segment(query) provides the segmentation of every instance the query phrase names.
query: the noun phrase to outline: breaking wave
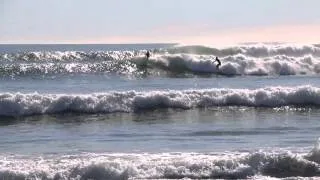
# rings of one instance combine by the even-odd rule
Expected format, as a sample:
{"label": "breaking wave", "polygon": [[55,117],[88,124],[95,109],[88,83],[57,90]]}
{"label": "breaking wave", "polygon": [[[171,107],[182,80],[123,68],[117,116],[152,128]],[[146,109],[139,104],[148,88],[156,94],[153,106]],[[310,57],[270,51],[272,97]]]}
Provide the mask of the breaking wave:
{"label": "breaking wave", "polygon": [[92,179],[180,179],[184,178],[193,179],[254,179],[279,178],[302,179],[309,177],[320,177],[319,148],[317,144],[310,153],[298,152],[294,152],[287,150],[268,151],[262,150],[247,152],[197,153],[144,153],[132,154],[116,153],[102,154],[88,153],[73,155],[34,157],[14,155],[0,157],[0,178],[3,179]]}
{"label": "breaking wave", "polygon": [[[57,51],[32,52],[16,53],[8,53],[0,54],[0,76],[20,76],[38,74],[80,73],[115,73],[129,75],[136,75],[147,70],[152,74],[199,74],[203,73],[208,74],[218,74],[231,76],[238,75],[256,75],[260,76],[271,75],[287,75],[316,74],[320,74],[320,47],[313,45],[293,45],[277,44],[273,45],[259,44],[253,45],[243,45],[219,49],[210,47],[200,46],[177,46],[170,48],[152,50],[152,56],[148,62],[144,56],[145,50],[125,51],[104,51],[90,52],[68,51],[63,52]],[[218,70],[214,61],[216,56],[221,57],[222,65]]]}
{"label": "breaking wave", "polygon": [[166,49],[165,51],[174,54],[184,53],[191,54],[206,55],[227,56],[231,56],[239,54],[242,54],[246,56],[257,57],[257,58],[262,57],[270,57],[280,55],[288,56],[293,57],[299,57],[307,55],[312,55],[316,57],[320,57],[320,46],[316,45],[305,45],[283,44],[268,44],[258,43],[256,44],[249,44],[223,48],[217,48],[202,46],[174,46],[176,47]]}
{"label": "breaking wave", "polygon": [[165,108],[180,109],[203,108],[209,107],[230,106],[261,107],[267,107],[272,108],[288,106],[310,107],[311,106],[316,107],[320,106],[320,88],[311,86],[301,86],[299,87],[270,87],[258,89],[216,89],[194,90],[186,90],[180,91],[176,90],[139,92],[135,91],[98,93],[88,94],[41,94],[35,93],[31,94],[13,93],[4,93],[0,94],[0,116],[20,116],[40,114],[53,114],[70,112],[85,113],[103,113],[126,112],[137,112],[141,111]]}

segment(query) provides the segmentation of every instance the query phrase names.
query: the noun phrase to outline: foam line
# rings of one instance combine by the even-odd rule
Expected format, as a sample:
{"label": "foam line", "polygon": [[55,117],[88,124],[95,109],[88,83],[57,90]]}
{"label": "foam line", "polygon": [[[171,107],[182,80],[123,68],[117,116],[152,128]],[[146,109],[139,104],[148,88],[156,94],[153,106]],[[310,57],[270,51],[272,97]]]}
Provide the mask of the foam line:
{"label": "foam line", "polygon": [[52,114],[69,112],[88,113],[103,113],[126,112],[133,112],[164,108],[183,109],[211,107],[228,106],[266,107],[271,108],[285,106],[320,106],[320,88],[311,86],[300,86],[298,87],[270,87],[258,89],[214,89],[177,91],[173,90],[169,91],[158,91],[138,92],[134,91],[120,92],[114,92],[87,94],[41,94],[35,93],[31,94],[13,93],[4,93],[0,94],[0,116],[22,116],[38,114]]}

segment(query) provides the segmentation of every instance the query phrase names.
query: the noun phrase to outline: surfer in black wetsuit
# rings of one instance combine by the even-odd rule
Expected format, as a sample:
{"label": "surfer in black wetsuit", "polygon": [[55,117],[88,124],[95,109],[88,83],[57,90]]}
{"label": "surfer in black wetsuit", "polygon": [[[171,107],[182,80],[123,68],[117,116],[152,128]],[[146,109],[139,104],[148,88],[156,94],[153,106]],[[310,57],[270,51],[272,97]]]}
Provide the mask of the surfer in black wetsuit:
{"label": "surfer in black wetsuit", "polygon": [[142,70],[144,75],[147,74],[148,62],[149,59],[151,55],[149,50],[147,50],[147,52],[145,54],[146,60],[142,60],[138,65],[141,70]]}
{"label": "surfer in black wetsuit", "polygon": [[217,63],[216,67],[218,70],[220,65],[221,67],[221,62],[217,56],[215,59],[216,62],[217,60],[218,64]]}
{"label": "surfer in black wetsuit", "polygon": [[148,50],[145,55],[147,59],[148,60],[150,56],[150,52]]}

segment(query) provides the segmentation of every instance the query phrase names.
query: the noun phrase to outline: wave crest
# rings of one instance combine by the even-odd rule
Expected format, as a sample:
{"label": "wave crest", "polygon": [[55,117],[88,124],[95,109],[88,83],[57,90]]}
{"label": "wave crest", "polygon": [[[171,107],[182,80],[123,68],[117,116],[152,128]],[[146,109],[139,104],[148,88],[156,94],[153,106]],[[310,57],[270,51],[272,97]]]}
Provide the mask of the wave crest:
{"label": "wave crest", "polygon": [[299,177],[315,177],[320,175],[319,164],[308,160],[306,155],[302,153],[293,153],[289,151],[270,152],[261,150],[257,152],[247,152],[205,153],[207,154],[195,153],[173,153],[151,154],[147,153],[137,154],[92,154],[68,155],[57,157],[52,156],[50,157],[32,158],[8,156],[0,159],[1,166],[0,175],[0,179],[98,179],[127,179],[131,178],[154,179],[179,179],[183,178],[198,179],[236,179],[276,177],[276,178]]}
{"label": "wave crest", "polygon": [[320,56],[320,47],[316,45],[302,45],[280,44],[254,44],[250,45],[242,45],[223,48],[218,48],[203,46],[177,46],[163,50],[166,52],[173,54],[185,53],[188,54],[209,55],[224,56],[231,56],[239,54],[242,54],[247,56],[259,58],[260,57],[267,57],[281,55],[289,56],[294,57],[299,57],[307,55],[312,55],[318,57]]}
{"label": "wave crest", "polygon": [[[310,74],[316,74],[320,73],[320,48],[312,45],[299,46],[287,45],[250,45],[245,46],[239,46],[221,49],[201,46],[180,46],[172,48],[153,50],[151,57],[148,62],[144,56],[144,50],[130,51],[108,51],[86,52],[71,51],[61,52],[57,51],[49,52],[33,52],[4,54],[0,54],[0,76],[7,76],[45,74],[74,73],[114,73],[130,75],[138,75],[146,71],[154,75],[163,74],[207,74],[216,74],[232,76],[237,75],[258,75],[262,76],[269,75],[287,75]],[[219,56],[222,62],[222,66],[217,70],[214,60],[216,56]]]}
{"label": "wave crest", "polygon": [[270,107],[272,108],[284,106],[320,106],[320,88],[309,86],[302,86],[297,88],[281,87],[271,87],[253,90],[245,89],[208,89],[204,90],[166,91],[136,92],[137,91],[119,92],[114,92],[94,94],[71,95],[55,94],[32,94],[10,93],[0,94],[0,116],[21,116],[39,114],[52,114],[68,112],[91,113],[135,112],[153,109],[166,108],[174,108],[184,109],[209,107],[230,106],[265,107]]}

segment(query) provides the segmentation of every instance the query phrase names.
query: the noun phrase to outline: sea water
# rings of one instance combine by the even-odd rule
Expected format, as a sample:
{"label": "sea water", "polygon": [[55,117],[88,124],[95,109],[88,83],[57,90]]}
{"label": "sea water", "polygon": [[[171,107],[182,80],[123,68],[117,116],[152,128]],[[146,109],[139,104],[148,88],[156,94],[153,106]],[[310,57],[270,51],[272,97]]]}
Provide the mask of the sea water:
{"label": "sea water", "polygon": [[[291,179],[318,178],[320,174],[320,154],[318,142],[320,126],[319,122],[320,108],[320,49],[318,45],[307,44],[303,45],[276,43],[272,44],[244,44],[221,48],[202,46],[186,46],[173,44],[91,45],[0,45],[0,179],[188,179],[274,179],[278,178]],[[214,60],[217,55],[223,64],[218,69]],[[148,61],[144,55],[148,49],[152,54]]]}

